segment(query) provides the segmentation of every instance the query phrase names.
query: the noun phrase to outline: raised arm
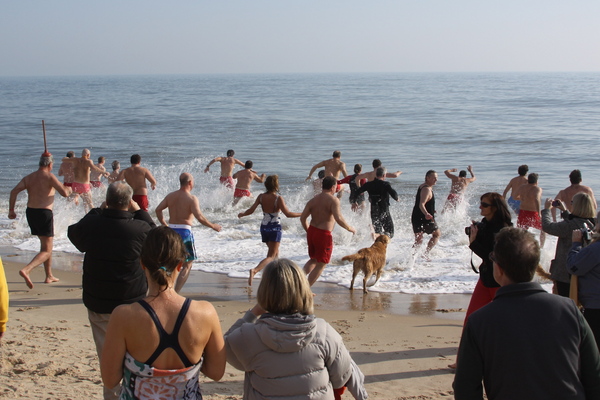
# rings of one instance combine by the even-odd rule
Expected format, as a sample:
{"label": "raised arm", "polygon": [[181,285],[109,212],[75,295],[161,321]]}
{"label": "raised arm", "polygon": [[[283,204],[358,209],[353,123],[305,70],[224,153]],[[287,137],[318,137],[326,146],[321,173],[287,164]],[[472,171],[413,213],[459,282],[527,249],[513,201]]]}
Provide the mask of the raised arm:
{"label": "raised arm", "polygon": [[261,183],[263,183],[266,178],[266,174],[264,174],[264,173],[259,176],[257,173],[255,173],[254,178],[255,181]]}
{"label": "raised arm", "polygon": [[200,209],[199,203],[198,199],[194,196],[193,200],[194,202],[192,209],[192,213],[201,224],[210,228],[218,232],[222,229],[220,225],[212,223],[206,219]]}
{"label": "raised arm", "polygon": [[234,159],[235,164],[240,165],[240,166],[245,167],[245,163],[244,163],[241,161],[237,159]]}
{"label": "raised arm", "polygon": [[288,209],[284,199],[282,196],[280,196],[278,202],[279,207],[282,212],[285,216],[289,218],[293,218],[300,217],[302,213],[292,212]]}
{"label": "raised arm", "polygon": [[[314,165],[311,169],[306,180],[307,181],[311,179],[313,174],[316,170],[317,169],[324,166],[324,162],[326,161],[322,161],[317,164]],[[345,174],[344,176],[346,176]]]}
{"label": "raised arm", "polygon": [[402,173],[402,171],[398,171],[394,172],[387,172],[385,176],[387,178],[395,178],[399,177]]}
{"label": "raised arm", "polygon": [[448,169],[444,171],[444,173],[446,176],[452,180],[456,179],[458,177],[455,175],[451,173],[453,172],[457,172],[457,169],[455,168],[451,169]]}
{"label": "raised arm", "polygon": [[217,157],[212,160],[211,160],[207,166],[204,171],[205,173],[209,172],[209,170],[210,166],[216,162],[221,161],[222,159],[222,157]]}
{"label": "raised arm", "polygon": [[476,177],[474,173],[473,168],[470,164],[467,168],[471,176],[471,178],[467,178],[467,181],[470,183],[476,180]]}

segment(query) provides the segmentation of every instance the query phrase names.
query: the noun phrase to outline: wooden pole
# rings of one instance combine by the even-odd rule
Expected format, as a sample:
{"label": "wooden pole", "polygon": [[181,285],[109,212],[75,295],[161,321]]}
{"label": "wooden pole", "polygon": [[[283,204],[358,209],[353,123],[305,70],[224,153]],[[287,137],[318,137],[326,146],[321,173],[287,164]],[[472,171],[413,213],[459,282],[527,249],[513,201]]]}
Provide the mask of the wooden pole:
{"label": "wooden pole", "polygon": [[44,143],[44,152],[42,156],[46,157],[50,157],[51,155],[52,154],[48,152],[47,147],[47,143],[46,132],[45,123],[43,119],[42,122],[43,133]]}

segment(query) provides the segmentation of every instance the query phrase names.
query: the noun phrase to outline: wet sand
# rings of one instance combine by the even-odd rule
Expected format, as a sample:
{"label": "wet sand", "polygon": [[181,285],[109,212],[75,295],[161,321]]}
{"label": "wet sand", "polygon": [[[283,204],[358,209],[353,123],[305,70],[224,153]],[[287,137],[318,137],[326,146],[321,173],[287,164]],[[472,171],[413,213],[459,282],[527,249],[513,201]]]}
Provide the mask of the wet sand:
{"label": "wet sand", "polygon": [[[463,311],[445,312],[440,310],[466,308],[469,295],[412,295],[370,292],[366,296],[359,290],[353,293],[337,285],[319,283],[315,286],[317,315],[325,319],[340,333],[353,357],[366,376],[366,387],[371,399],[452,399],[452,372],[447,367],[455,358],[464,316]],[[43,284],[44,271],[40,266],[30,274],[35,286],[30,291],[17,272],[33,254],[12,250],[7,252],[0,250],[6,270],[10,297],[9,320],[6,333],[0,347],[0,399],[64,399],[101,398],[102,389],[99,368],[86,310],[81,301],[81,257],[54,255],[55,275],[61,279],[59,283]],[[183,292],[187,297],[210,300],[217,310],[224,332],[254,303],[254,295],[249,292],[244,279],[233,279],[223,275],[194,271]],[[201,378],[204,399],[242,399],[244,373],[228,366],[220,383]],[[352,399],[348,393],[342,399]]]}

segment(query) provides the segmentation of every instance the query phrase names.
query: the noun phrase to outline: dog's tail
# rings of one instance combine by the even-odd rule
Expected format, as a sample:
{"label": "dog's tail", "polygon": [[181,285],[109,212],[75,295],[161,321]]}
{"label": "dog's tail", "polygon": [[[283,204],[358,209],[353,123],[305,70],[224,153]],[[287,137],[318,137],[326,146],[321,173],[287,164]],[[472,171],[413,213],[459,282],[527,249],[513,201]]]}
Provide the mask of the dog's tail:
{"label": "dog's tail", "polygon": [[352,261],[363,258],[364,257],[360,254],[358,253],[354,253],[356,254],[348,255],[342,258],[342,261]]}

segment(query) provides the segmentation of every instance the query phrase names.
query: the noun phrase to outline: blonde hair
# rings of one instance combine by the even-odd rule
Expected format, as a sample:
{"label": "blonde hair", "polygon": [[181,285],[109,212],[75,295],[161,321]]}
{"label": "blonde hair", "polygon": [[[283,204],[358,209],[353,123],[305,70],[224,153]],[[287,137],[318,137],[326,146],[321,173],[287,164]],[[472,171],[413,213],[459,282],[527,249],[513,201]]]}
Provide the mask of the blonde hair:
{"label": "blonde hair", "polygon": [[589,194],[583,192],[579,192],[573,196],[572,201],[572,214],[578,217],[583,218],[596,218],[596,206],[594,202]]}
{"label": "blonde hair", "polygon": [[264,309],[273,314],[290,314],[299,313],[303,315],[309,315],[314,313],[313,302],[313,294],[305,274],[294,262],[288,259],[277,259],[268,264],[264,270],[258,290],[257,295],[258,304]]}

